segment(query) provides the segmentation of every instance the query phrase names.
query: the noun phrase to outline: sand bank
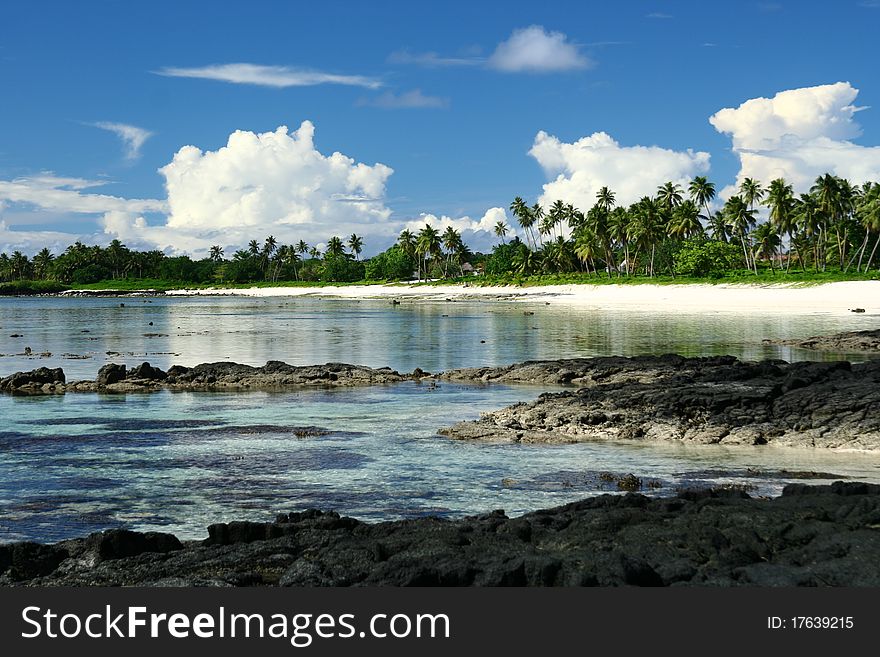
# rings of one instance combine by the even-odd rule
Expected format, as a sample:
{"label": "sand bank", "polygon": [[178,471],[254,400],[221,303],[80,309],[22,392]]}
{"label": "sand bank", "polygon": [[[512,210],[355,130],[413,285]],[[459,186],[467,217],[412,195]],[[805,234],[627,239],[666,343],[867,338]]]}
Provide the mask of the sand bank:
{"label": "sand bank", "polygon": [[172,290],[167,295],[230,295],[260,297],[293,297],[302,296],[350,299],[393,299],[404,301],[483,300],[537,302],[583,306],[618,307],[654,309],[672,309],[681,308],[739,312],[746,311],[846,312],[861,307],[868,314],[880,314],[880,281],[848,281],[809,286],[794,284],[763,284],[601,285],[555,285],[530,287],[445,285],[439,286],[392,284],[313,287],[261,287],[234,289]]}

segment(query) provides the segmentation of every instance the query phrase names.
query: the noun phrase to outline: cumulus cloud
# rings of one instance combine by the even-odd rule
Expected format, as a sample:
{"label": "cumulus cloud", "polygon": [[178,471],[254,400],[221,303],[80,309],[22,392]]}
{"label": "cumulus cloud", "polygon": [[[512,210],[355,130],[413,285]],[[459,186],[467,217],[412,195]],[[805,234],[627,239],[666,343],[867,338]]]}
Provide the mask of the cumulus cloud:
{"label": "cumulus cloud", "polygon": [[658,186],[668,181],[684,185],[696,175],[707,173],[711,156],[707,152],[676,151],[655,146],[622,146],[605,132],[598,132],[571,143],[564,142],[541,130],[536,136],[529,153],[540,165],[550,181],[544,185],[539,202],[546,207],[559,199],[585,211],[596,203],[596,194],[602,186],[607,186],[615,192],[618,204],[629,205],[648,193],[652,194]]}
{"label": "cumulus cloud", "polygon": [[397,95],[389,91],[382,94],[374,98],[363,98],[358,101],[358,105],[378,107],[384,109],[412,109],[435,108],[445,108],[449,106],[449,98],[426,95],[422,93],[420,89],[414,90]]}
{"label": "cumulus cloud", "polygon": [[548,32],[540,25],[533,25],[528,27],[515,30],[507,40],[499,43],[487,63],[490,67],[503,72],[553,72],[588,68],[594,64],[581,53],[578,45],[570,42],[565,34],[558,32]]}
{"label": "cumulus cloud", "polygon": [[[862,109],[853,104],[859,92],[846,81],[833,84],[782,91],[771,98],[756,98],[748,100],[736,108],[724,108],[708,119],[718,131],[731,136],[734,153],[740,157],[741,167],[736,180],[738,185],[744,177],[753,177],[765,183],[782,176],[799,191],[805,191],[818,176],[828,172],[850,179],[854,183],[880,179],[880,147],[865,147],[850,141],[861,135],[861,128],[853,117]],[[725,189],[722,195],[731,194],[733,187]]]}
{"label": "cumulus cloud", "polygon": [[113,133],[122,140],[126,159],[132,161],[139,159],[141,155],[141,149],[146,140],[154,134],[149,131],[139,127],[122,123],[110,122],[105,121],[88,124],[94,127],[108,131]]}
{"label": "cumulus cloud", "polygon": [[225,146],[214,151],[203,151],[193,145],[178,149],[171,162],[158,171],[164,176],[167,194],[168,216],[164,225],[154,227],[124,211],[106,215],[104,221],[105,231],[131,239],[139,235],[162,248],[167,247],[199,253],[214,244],[239,248],[251,239],[273,234],[279,242],[305,241],[314,243],[334,234],[369,233],[371,237],[394,234],[388,222],[391,212],[384,204],[385,184],[393,170],[381,163],[370,165],[358,162],[338,152],[325,156],[314,147],[314,124],[306,120],[291,134],[285,125],[272,132],[237,131],[231,134]]}
{"label": "cumulus cloud", "polygon": [[359,75],[343,75],[286,66],[275,66],[246,63],[230,63],[188,68],[180,67],[165,67],[155,72],[159,75],[174,77],[209,79],[231,83],[274,87],[278,88],[330,84],[357,86],[374,89],[382,86],[381,81],[375,78]]}
{"label": "cumulus cloud", "polygon": [[[439,216],[429,213],[422,213],[418,218],[406,222],[405,228],[415,233],[422,229],[427,223],[442,233],[450,226],[461,233],[464,240],[473,250],[484,252],[490,250],[493,244],[497,242],[494,233],[494,227],[499,220],[510,226],[505,209],[498,207],[492,207],[487,210],[480,219],[473,219],[468,216],[454,218],[444,215]],[[514,232],[511,226],[511,233]]]}

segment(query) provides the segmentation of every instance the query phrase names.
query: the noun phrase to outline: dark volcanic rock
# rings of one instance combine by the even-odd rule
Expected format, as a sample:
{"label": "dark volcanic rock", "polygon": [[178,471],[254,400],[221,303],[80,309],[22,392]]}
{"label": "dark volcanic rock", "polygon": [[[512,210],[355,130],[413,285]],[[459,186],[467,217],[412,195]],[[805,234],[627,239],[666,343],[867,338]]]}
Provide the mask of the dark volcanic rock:
{"label": "dark volcanic rock", "polygon": [[275,389],[299,386],[353,386],[386,384],[423,378],[427,373],[401,374],[387,367],[377,368],[339,363],[305,366],[293,366],[277,361],[270,361],[263,368],[228,362],[206,363],[191,367],[174,365],[165,372],[145,362],[130,370],[124,365],[110,363],[101,367],[95,381],[75,381],[66,384],[62,369],[50,370],[43,368],[29,372],[19,372],[0,381],[0,391],[29,393],[97,392],[145,392],[162,389],[199,390]]}
{"label": "dark volcanic rock", "polygon": [[86,540],[88,547],[94,551],[100,560],[118,559],[135,556],[147,552],[165,553],[184,548],[179,540],[172,534],[153,532],[142,533],[119,529],[114,529],[91,535]]}
{"label": "dark volcanic rock", "polygon": [[681,585],[736,586],[880,586],[880,486],[840,482],[824,487],[788,486],[779,499],[753,499],[739,491],[702,491],[671,498],[650,498],[636,494],[601,496],[511,519],[501,511],[450,521],[431,517],[373,524],[318,511],[282,515],[273,523],[240,522],[212,526],[210,539],[167,552],[150,551],[98,560],[84,558],[94,547],[94,537],[65,542],[62,546],[15,545],[0,547],[0,564],[9,564],[9,554],[18,554],[14,576],[6,565],[0,584],[59,585],[234,585],[347,586],[351,585],[556,586],[658,586]]}
{"label": "dark volcanic rock", "polygon": [[[815,336],[803,339],[787,340],[767,340],[767,344],[776,344],[794,346],[807,349],[844,352],[868,351],[880,353],[880,329],[848,332],[822,336]],[[864,309],[856,309],[852,312],[864,312]]]}
{"label": "dark volcanic rock", "polygon": [[65,383],[65,374],[61,368],[49,369],[51,368],[42,367],[28,372],[17,372],[10,376],[0,379],[0,391],[9,392],[41,391],[46,387],[51,388]]}
{"label": "dark volcanic rock", "polygon": [[536,382],[565,381],[583,386],[577,390],[543,394],[534,402],[518,404],[484,415],[477,421],[463,422],[440,432],[453,438],[509,442],[569,442],[602,440],[679,441],[688,443],[804,446],[853,449],[880,449],[880,361],[854,364],[845,361],[828,363],[768,361],[750,364],[731,357],[692,358],[670,355],[657,357],[579,359],[530,362],[504,368],[453,371],[443,376],[454,379]]}
{"label": "dark volcanic rock", "polygon": [[158,368],[152,367],[147,361],[127,372],[126,377],[128,379],[159,380],[165,379],[167,375],[165,372]]}
{"label": "dark volcanic rock", "polygon": [[101,367],[98,372],[95,382],[98,386],[107,386],[122,381],[126,378],[126,367],[123,363],[122,365],[110,363]]}

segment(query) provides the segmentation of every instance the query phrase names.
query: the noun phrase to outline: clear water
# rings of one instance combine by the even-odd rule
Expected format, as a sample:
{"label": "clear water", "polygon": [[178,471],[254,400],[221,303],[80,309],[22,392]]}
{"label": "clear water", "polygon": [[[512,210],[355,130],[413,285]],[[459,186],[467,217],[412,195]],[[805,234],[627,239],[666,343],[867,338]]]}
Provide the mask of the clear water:
{"label": "clear water", "polygon": [[[653,494],[671,494],[681,485],[736,482],[754,486],[755,494],[776,495],[794,471],[819,471],[861,480],[880,481],[880,455],[790,449],[607,444],[547,445],[491,445],[455,442],[435,435],[439,428],[521,400],[533,399],[547,387],[407,384],[343,390],[303,390],[280,393],[169,393],[118,395],[76,394],[48,397],[0,397],[0,539],[53,541],[111,527],[169,531],[188,538],[202,538],[209,523],[239,519],[268,520],[276,513],[318,507],[372,520],[436,514],[452,517],[501,508],[513,515],[616,489],[600,473],[632,474],[659,484]],[[69,299],[0,299],[0,354],[0,375],[44,365],[64,367],[69,379],[91,378],[104,362],[151,363],[161,366],[223,360],[260,364],[272,358],[298,364],[338,361],[434,371],[462,366],[509,363],[534,358],[675,352],[691,355],[729,353],[746,358],[817,358],[814,352],[762,345],[764,338],[795,337],[872,327],[877,318],[849,314],[773,315],[647,313],[494,302],[415,303],[392,306],[386,302],[303,299]],[[23,356],[23,346],[30,346],[34,356]],[[824,358],[864,355],[826,354]]]}

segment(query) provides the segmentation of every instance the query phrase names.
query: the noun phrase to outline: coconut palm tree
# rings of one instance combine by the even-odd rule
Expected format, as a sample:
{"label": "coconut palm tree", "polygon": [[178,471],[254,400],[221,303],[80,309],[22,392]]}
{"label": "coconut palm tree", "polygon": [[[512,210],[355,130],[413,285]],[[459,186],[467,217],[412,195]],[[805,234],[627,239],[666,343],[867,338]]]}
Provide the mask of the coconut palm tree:
{"label": "coconut palm tree", "polygon": [[861,224],[865,230],[865,236],[862,246],[859,251],[859,257],[857,271],[861,271],[863,258],[871,233],[875,231],[878,235],[865,267],[865,273],[869,270],[880,243],[880,184],[866,181],[863,185],[863,194],[857,206],[857,215]]}
{"label": "coconut palm tree", "polygon": [[795,205],[794,210],[797,222],[805,237],[809,239],[813,247],[813,258],[814,268],[818,273],[821,257],[821,252],[824,240],[823,216],[819,202],[813,194],[801,194]]}
{"label": "coconut palm tree", "polygon": [[684,239],[703,232],[703,227],[700,221],[699,207],[691,200],[685,200],[673,210],[673,214],[670,222],[668,226],[670,236]]}
{"label": "coconut palm tree", "polygon": [[748,209],[754,212],[755,206],[761,202],[764,197],[766,192],[758,181],[749,177],[745,177],[740,185],[740,196]]}
{"label": "coconut palm tree", "polygon": [[757,268],[750,256],[750,250],[748,246],[748,236],[750,231],[755,225],[756,221],[754,216],[754,212],[741,196],[731,196],[725,204],[723,212],[726,220],[731,228],[731,234],[740,239],[747,267],[752,268],[757,275]]}
{"label": "coconut palm tree", "polygon": [[770,265],[771,271],[774,271],[773,259],[778,252],[781,243],[781,239],[774,225],[768,222],[758,226],[753,233],[755,250],[755,253],[767,261]]}
{"label": "coconut palm tree", "polygon": [[[790,249],[794,248],[793,235],[796,229],[794,210],[795,201],[792,186],[786,183],[784,179],[778,178],[771,181],[767,191],[767,196],[764,202],[769,208],[769,220],[779,234],[787,233],[789,241],[789,253],[786,264],[786,271],[790,271],[791,257]],[[802,257],[798,253],[799,260]]]}
{"label": "coconut palm tree", "polygon": [[644,197],[634,206],[633,221],[630,225],[630,232],[629,237],[637,243],[639,248],[646,251],[650,248],[651,253],[648,272],[650,277],[654,277],[654,266],[656,247],[666,234],[666,229],[662,214],[663,210],[662,205],[655,199],[648,197]]}
{"label": "coconut palm tree", "polygon": [[441,240],[439,232],[429,224],[425,224],[424,228],[419,231],[416,242],[416,251],[420,264],[424,264],[425,276],[427,280],[430,269],[426,259],[433,264],[441,255]]}
{"label": "coconut palm tree", "polygon": [[535,248],[535,240],[532,231],[532,227],[536,220],[530,208],[521,197],[516,197],[510,206],[511,212],[517,219],[531,245],[531,248]]}
{"label": "coconut palm tree", "polygon": [[711,217],[711,213],[709,209],[709,204],[716,196],[715,184],[703,176],[697,176],[689,183],[688,190],[689,195],[692,201],[699,206],[705,209],[705,214],[703,218],[708,222]]}
{"label": "coconut palm tree", "polygon": [[351,251],[355,256],[356,260],[359,260],[359,256],[362,251],[363,247],[363,239],[359,236],[353,233],[348,239],[348,245]]}
{"label": "coconut palm tree", "polygon": [[682,191],[681,187],[677,184],[670,181],[658,187],[656,198],[667,217],[671,216],[672,212],[683,200]]}
{"label": "coconut palm tree", "polygon": [[611,212],[608,219],[608,227],[609,237],[623,249],[625,272],[627,276],[631,273],[632,265],[630,259],[628,234],[631,218],[626,208],[622,207],[616,207]]}
{"label": "coconut palm tree", "polygon": [[49,250],[49,249],[45,247],[35,255],[32,261],[35,276],[40,279],[44,279],[48,278],[49,270],[54,258],[53,254]]}
{"label": "coconut palm tree", "polygon": [[346,250],[341,239],[337,236],[333,236],[328,240],[325,257],[333,257],[342,256]]}
{"label": "coconut palm tree", "polygon": [[309,246],[304,240],[300,240],[295,247],[297,252],[302,256],[309,252]]}
{"label": "coconut palm tree", "polygon": [[504,221],[497,221],[494,227],[494,233],[497,237],[501,239],[503,245],[507,243],[505,239],[509,232],[509,228]]}
{"label": "coconut palm tree", "polygon": [[462,239],[460,233],[451,226],[448,226],[441,237],[441,242],[442,246],[446,251],[446,255],[444,267],[444,278],[448,278],[448,272],[452,257],[462,243]]}
{"label": "coconut palm tree", "polygon": [[260,249],[258,242],[253,238],[248,244],[248,251],[252,257],[258,257]]}
{"label": "coconut palm tree", "polygon": [[209,257],[211,261],[215,263],[219,263],[223,259],[223,255],[224,251],[222,246],[216,245],[210,246],[210,253]]}
{"label": "coconut palm tree", "polygon": [[601,251],[600,241],[594,231],[588,226],[584,226],[574,235],[574,253],[579,260],[583,263],[589,273],[591,266],[594,272],[596,272],[595,259]]}
{"label": "coconut palm tree", "polygon": [[597,205],[607,212],[611,212],[616,203],[615,198],[615,193],[606,186],[604,186],[596,193]]}

